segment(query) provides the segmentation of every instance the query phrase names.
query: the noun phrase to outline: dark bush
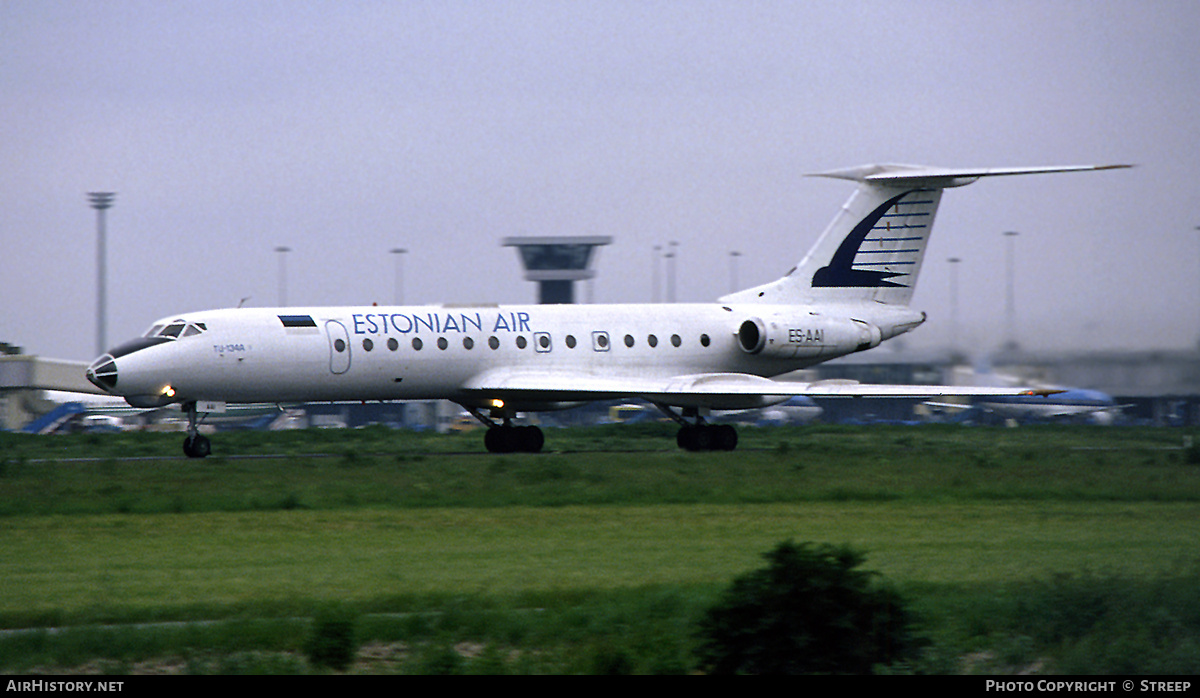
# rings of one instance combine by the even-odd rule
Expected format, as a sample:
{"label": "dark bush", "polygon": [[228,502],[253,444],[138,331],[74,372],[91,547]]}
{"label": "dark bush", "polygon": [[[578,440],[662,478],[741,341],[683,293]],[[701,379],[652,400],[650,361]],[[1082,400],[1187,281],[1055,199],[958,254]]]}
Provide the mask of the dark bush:
{"label": "dark bush", "polygon": [[879,666],[914,658],[922,643],[910,631],[911,617],[899,595],[887,587],[876,583],[876,574],[856,569],[863,562],[863,555],[849,548],[786,542],[765,555],[769,567],[740,576],[700,621],[698,658],[701,669],[713,674],[868,674]]}
{"label": "dark bush", "polygon": [[314,619],[312,633],[307,642],[305,648],[310,664],[316,667],[328,668],[344,672],[353,662],[357,655],[358,647],[355,629],[355,618],[352,612],[341,609],[322,609]]}

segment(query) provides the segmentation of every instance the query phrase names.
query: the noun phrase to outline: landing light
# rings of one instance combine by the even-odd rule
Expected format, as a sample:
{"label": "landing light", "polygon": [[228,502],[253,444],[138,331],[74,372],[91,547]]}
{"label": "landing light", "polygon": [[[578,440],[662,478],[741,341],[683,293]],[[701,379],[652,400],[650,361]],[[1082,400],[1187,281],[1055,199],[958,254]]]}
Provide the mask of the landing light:
{"label": "landing light", "polygon": [[162,395],[170,398],[175,396],[175,389],[169,385],[164,387],[162,391]]}
{"label": "landing light", "polygon": [[493,409],[503,409],[504,405],[503,400],[499,399],[493,399],[490,404]]}

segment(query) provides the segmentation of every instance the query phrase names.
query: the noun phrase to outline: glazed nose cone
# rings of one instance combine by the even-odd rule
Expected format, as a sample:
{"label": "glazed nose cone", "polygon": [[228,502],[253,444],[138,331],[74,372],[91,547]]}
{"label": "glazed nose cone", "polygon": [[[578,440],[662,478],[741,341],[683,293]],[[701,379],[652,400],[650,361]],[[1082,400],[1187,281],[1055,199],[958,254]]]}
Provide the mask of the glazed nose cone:
{"label": "glazed nose cone", "polygon": [[93,362],[86,370],[86,377],[90,382],[106,392],[114,392],[117,384],[118,376],[116,364],[111,355],[105,354]]}

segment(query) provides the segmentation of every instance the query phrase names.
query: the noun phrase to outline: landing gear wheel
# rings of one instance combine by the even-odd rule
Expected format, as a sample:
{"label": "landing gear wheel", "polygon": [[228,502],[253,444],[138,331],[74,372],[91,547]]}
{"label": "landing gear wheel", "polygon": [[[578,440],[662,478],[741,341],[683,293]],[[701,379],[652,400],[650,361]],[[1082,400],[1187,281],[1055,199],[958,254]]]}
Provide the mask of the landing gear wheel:
{"label": "landing gear wheel", "polygon": [[506,427],[497,426],[487,428],[484,439],[485,447],[489,453],[501,453],[508,452],[503,433]]}
{"label": "landing gear wheel", "polygon": [[722,450],[731,451],[736,449],[738,438],[736,430],[732,425],[724,424],[717,425],[703,424],[684,424],[677,433],[677,445],[682,449],[693,452]]}
{"label": "landing gear wheel", "polygon": [[736,449],[738,441],[738,435],[736,429],[731,425],[725,424],[714,426],[715,446],[716,450],[732,451]]}
{"label": "landing gear wheel", "polygon": [[678,429],[676,439],[677,445],[680,449],[687,450],[694,450],[691,445],[692,443],[692,433],[696,428],[695,426],[685,424]]}
{"label": "landing gear wheel", "polygon": [[183,445],[184,454],[190,458],[205,458],[211,453],[211,443],[207,437],[199,434],[199,415],[196,402],[189,402],[182,405],[188,420],[187,433]]}
{"label": "landing gear wheel", "polygon": [[544,435],[542,431],[539,427],[530,425],[531,426],[518,427],[520,434],[519,439],[522,446],[520,450],[530,453],[537,453],[541,451],[544,445]]}
{"label": "landing gear wheel", "polygon": [[681,448],[685,450],[694,452],[710,450],[711,436],[709,431],[706,425],[693,425],[689,424],[681,427],[677,434],[677,445]]}
{"label": "landing gear wheel", "polygon": [[186,437],[183,443],[183,448],[184,454],[190,458],[203,458],[208,456],[211,452],[211,444],[209,439],[205,436],[197,434],[197,435]]}
{"label": "landing gear wheel", "polygon": [[510,453],[517,452],[536,453],[541,451],[544,445],[544,436],[540,428],[536,426],[525,426],[515,427],[508,425],[490,427],[485,434],[485,446],[490,453]]}

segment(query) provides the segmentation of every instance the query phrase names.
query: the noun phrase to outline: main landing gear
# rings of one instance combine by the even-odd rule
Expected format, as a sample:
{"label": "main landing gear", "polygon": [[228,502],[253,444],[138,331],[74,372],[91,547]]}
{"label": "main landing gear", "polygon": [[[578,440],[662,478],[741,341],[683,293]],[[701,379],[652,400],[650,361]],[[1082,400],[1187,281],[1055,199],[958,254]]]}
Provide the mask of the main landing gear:
{"label": "main landing gear", "polygon": [[211,453],[211,442],[206,436],[199,434],[198,427],[199,419],[196,402],[189,402],[182,406],[187,414],[188,421],[187,434],[183,443],[183,450],[185,455],[190,458],[205,458]]}
{"label": "main landing gear", "polygon": [[[693,452],[716,451],[732,451],[736,449],[739,437],[734,426],[727,424],[708,424],[696,408],[684,408],[680,414],[665,405],[658,404],[659,410],[681,425],[677,435],[677,444],[682,449]],[[491,416],[485,416],[480,409],[464,406],[472,415],[487,427],[484,443],[490,453],[539,453],[544,446],[544,436],[540,428],[535,426],[515,426],[510,422],[514,414],[506,410],[494,409]],[[495,417],[502,418],[501,422],[495,421]]]}
{"label": "main landing gear", "polygon": [[544,443],[544,435],[539,427],[530,425],[526,426],[514,426],[506,422],[500,425],[489,426],[485,435],[485,446],[490,453],[511,453],[516,452],[537,453],[542,450]]}
{"label": "main landing gear", "polygon": [[688,451],[732,451],[736,449],[738,438],[736,428],[728,424],[716,424],[698,423],[682,425],[677,434],[677,445],[681,448]]}
{"label": "main landing gear", "polygon": [[544,445],[544,435],[540,428],[532,425],[518,426],[511,424],[511,414],[503,415],[503,421],[499,423],[481,413],[478,409],[467,407],[466,409],[478,420],[487,427],[484,440],[486,449],[491,453],[537,453],[541,451]]}
{"label": "main landing gear", "polygon": [[[685,408],[682,415],[676,413],[664,405],[657,405],[662,412],[681,425],[677,435],[677,444],[680,448],[691,452],[712,451],[735,451],[738,441],[738,435],[734,426],[727,424],[710,424],[704,421],[696,408]],[[692,418],[692,423],[686,420]]]}

